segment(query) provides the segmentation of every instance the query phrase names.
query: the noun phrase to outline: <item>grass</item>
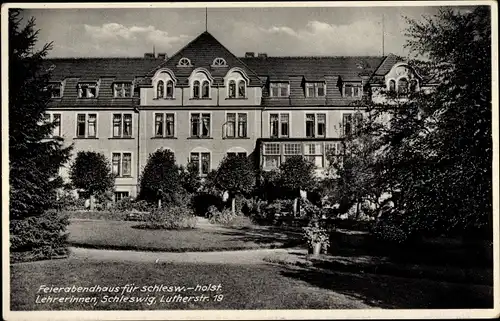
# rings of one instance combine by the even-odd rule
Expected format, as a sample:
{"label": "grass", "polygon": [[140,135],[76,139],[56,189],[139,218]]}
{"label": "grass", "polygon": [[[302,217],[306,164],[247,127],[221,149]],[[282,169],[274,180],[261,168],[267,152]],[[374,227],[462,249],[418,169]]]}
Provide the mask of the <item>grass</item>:
{"label": "grass", "polygon": [[[11,265],[11,310],[136,310],[209,309],[350,309],[375,307],[384,308],[484,308],[492,305],[492,287],[460,285],[448,283],[365,274],[339,273],[325,273],[312,269],[289,268],[271,265],[178,264],[145,262],[118,262],[72,258],[70,259],[24,263]],[[180,292],[183,296],[204,294],[210,296],[210,300],[205,302],[165,303],[159,302],[161,295],[169,296],[174,293],[145,293],[135,292],[136,297],[155,296],[155,303],[150,305],[146,303],[102,303],[101,299],[107,293],[76,293],[75,296],[97,296],[97,304],[87,303],[35,303],[37,295],[47,296],[38,292],[40,285],[64,287],[69,286],[85,286],[118,287],[133,283],[139,287],[157,284],[192,287],[199,285],[221,285],[220,292],[195,292],[191,290]],[[215,301],[212,296],[218,294],[223,294],[222,301]],[[68,294],[53,294],[64,296]]]}
{"label": "grass", "polygon": [[190,251],[211,251],[268,248],[279,248],[293,246],[302,243],[299,235],[289,232],[262,227],[246,228],[229,228],[213,226],[201,226],[195,229],[183,230],[156,230],[136,228],[142,224],[138,222],[100,220],[87,221],[83,220],[72,220],[68,228],[69,236],[68,240],[71,245],[92,248],[156,251],[183,252]]}

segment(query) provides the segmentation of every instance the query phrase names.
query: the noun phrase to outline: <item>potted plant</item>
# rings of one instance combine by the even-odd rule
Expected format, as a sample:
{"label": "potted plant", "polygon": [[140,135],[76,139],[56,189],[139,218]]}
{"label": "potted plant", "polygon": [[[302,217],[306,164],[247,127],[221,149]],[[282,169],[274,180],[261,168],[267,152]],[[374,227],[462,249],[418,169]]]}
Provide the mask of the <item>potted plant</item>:
{"label": "potted plant", "polygon": [[309,254],[312,254],[312,256],[318,256],[321,252],[325,253],[330,245],[329,236],[327,229],[323,228],[316,224],[316,225],[305,227],[303,228],[304,232],[304,236],[307,242],[308,246]]}

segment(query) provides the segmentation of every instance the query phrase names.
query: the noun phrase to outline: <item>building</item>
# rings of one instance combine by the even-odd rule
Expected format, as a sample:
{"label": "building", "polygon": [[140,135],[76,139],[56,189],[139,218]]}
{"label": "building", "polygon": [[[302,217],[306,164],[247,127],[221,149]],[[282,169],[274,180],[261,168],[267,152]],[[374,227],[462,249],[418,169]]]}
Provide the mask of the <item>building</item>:
{"label": "building", "polygon": [[[111,160],[113,171],[116,175],[115,197],[136,196],[138,191],[138,179],[150,153],[160,148],[171,149],[175,154],[177,163],[185,165],[190,161],[196,162],[201,176],[216,168],[225,155],[233,153],[250,157],[264,170],[275,168],[289,156],[301,154],[314,162],[319,170],[327,165],[325,156],[327,152],[341,153],[341,142],[344,134],[353,130],[357,120],[364,115],[358,103],[363,99],[373,99],[380,88],[403,91],[417,89],[424,85],[423,80],[412,68],[392,55],[380,57],[270,57],[263,53],[246,53],[245,57],[236,57],[209,33],[204,32],[172,56],[147,54],[142,58],[47,59],[47,68],[52,70],[52,100],[49,106],[48,118],[57,122],[54,135],[62,136],[68,144],[74,143],[75,151],[83,150],[103,153]],[[66,167],[61,173],[64,178],[68,176]]]}

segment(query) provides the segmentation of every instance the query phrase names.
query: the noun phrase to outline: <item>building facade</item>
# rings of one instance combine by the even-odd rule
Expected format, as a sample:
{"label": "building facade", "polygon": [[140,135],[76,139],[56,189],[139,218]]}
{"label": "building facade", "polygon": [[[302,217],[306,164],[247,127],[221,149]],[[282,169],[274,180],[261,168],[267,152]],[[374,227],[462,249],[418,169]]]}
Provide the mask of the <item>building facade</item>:
{"label": "building facade", "polygon": [[[376,93],[382,88],[399,91],[418,90],[426,85],[416,71],[392,55],[381,57],[269,57],[265,54],[248,53],[243,57],[236,57],[209,33],[204,32],[171,57],[147,54],[142,58],[47,59],[47,69],[52,70],[51,87],[52,95],[47,118],[58,123],[53,134],[64,138],[66,144],[74,144],[74,155],[80,150],[101,152],[109,159],[116,176],[115,199],[137,195],[140,174],[150,154],[161,148],[173,150],[178,164],[185,165],[190,161],[196,163],[201,177],[216,167],[229,152],[252,158],[257,166],[265,170],[276,168],[289,156],[301,155],[314,162],[319,172],[327,166],[326,154],[331,152],[342,154],[342,137],[353,129],[365,113],[359,103],[364,99],[381,99]],[[68,178],[68,167],[61,170],[62,178]]]}

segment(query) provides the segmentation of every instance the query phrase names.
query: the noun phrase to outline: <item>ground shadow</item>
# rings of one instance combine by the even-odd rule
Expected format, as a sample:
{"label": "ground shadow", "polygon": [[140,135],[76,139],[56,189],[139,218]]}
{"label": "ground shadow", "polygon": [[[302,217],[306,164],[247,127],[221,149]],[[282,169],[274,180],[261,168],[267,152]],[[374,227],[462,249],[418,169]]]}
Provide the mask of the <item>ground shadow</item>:
{"label": "ground shadow", "polygon": [[234,228],[214,231],[214,233],[227,236],[231,236],[235,240],[257,244],[263,246],[279,248],[303,246],[305,243],[301,235],[294,232],[280,230],[272,228],[262,227],[251,228],[245,227],[240,228]]}
{"label": "ground shadow", "polygon": [[322,271],[315,268],[290,268],[282,269],[282,275],[309,283],[313,286],[326,289],[362,300],[370,306],[391,309],[460,309],[483,308],[493,308],[493,288],[488,286],[438,282],[413,278],[404,278],[391,276],[361,273],[331,272]]}

